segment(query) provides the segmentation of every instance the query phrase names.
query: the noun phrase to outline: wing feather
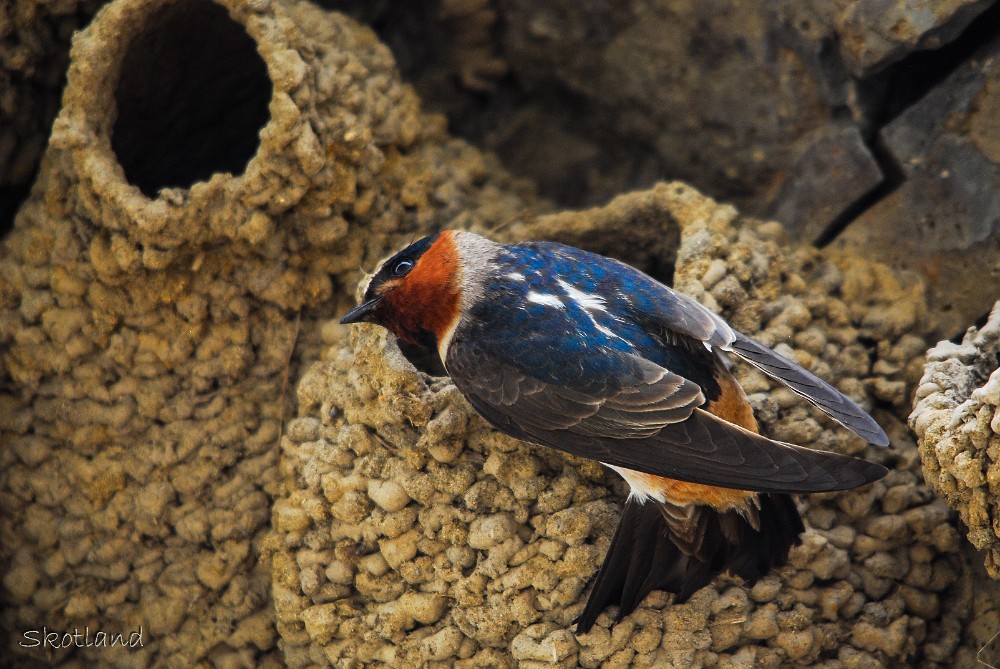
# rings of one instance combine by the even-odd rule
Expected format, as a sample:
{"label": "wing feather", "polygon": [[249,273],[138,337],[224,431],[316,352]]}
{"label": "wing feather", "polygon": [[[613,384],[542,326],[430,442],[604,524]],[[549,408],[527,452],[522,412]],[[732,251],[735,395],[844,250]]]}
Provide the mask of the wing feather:
{"label": "wing feather", "polygon": [[613,312],[625,314],[645,331],[672,342],[678,340],[691,347],[700,346],[734,353],[784,384],[847,428],[875,445],[888,445],[888,437],[870,416],[842,393],[802,368],[735,330],[719,316],[692,298],[619,261],[551,242],[530,242],[518,247],[531,253],[543,252],[548,262],[554,262],[562,275],[572,272],[594,284],[599,279],[603,282],[602,297],[611,303]]}
{"label": "wing feather", "polygon": [[869,414],[860,408],[845,395],[808,371],[747,336],[737,332],[737,337],[731,346],[731,350],[745,360],[765,373],[786,385],[791,390],[811,403],[843,426],[875,445],[884,446],[889,444],[888,436]]}
{"label": "wing feather", "polygon": [[812,450],[772,440],[729,423],[698,408],[706,400],[697,385],[646,360],[629,360],[622,366],[636,371],[598,395],[541,382],[456,337],[449,348],[446,366],[456,384],[478,412],[495,427],[515,437],[613,465],[665,477],[709,485],[765,492],[813,492],[846,489],[878,479],[887,472],[882,466],[846,456]]}
{"label": "wing feather", "polygon": [[[719,317],[698,302],[665,286],[660,285],[660,299],[664,306],[660,311],[645,308],[633,314],[639,322],[643,322],[647,327],[664,329],[737,355],[773,378],[779,381],[845,427],[875,445],[886,446],[889,442],[887,435],[872,417],[841,392],[801,367],[751,338],[731,328]],[[644,308],[652,298],[646,294],[643,300]]]}

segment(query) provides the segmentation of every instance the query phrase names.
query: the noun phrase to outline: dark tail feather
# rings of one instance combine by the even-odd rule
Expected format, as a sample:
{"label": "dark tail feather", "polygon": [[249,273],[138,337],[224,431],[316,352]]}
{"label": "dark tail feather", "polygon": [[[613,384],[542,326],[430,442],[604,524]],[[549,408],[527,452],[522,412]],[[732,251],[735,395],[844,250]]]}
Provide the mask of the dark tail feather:
{"label": "dark tail feather", "polygon": [[577,633],[584,633],[590,630],[599,614],[609,605],[622,605],[619,618],[632,610],[646,595],[660,584],[669,583],[678,584],[682,582],[683,569],[681,564],[683,556],[678,549],[667,537],[664,516],[655,503],[640,503],[630,496],[627,500],[620,520],[608,551],[599,571],[585,609],[576,620]]}
{"label": "dark tail feather", "polygon": [[[735,511],[718,512],[706,506],[694,507],[685,519],[678,520],[655,501],[640,502],[631,497],[627,501],[610,547],[599,571],[587,604],[576,622],[578,635],[589,631],[600,613],[609,605],[619,605],[616,621],[631,613],[652,590],[660,590],[675,593],[674,603],[682,603],[723,571],[742,577],[750,584],[773,569],[785,565],[791,547],[798,544],[804,527],[791,496],[783,494],[761,494],[760,498],[759,530],[753,528],[748,520]],[[699,525],[694,533],[690,531],[692,523]]]}
{"label": "dark tail feather", "polygon": [[731,574],[739,576],[751,584],[774,569],[786,565],[790,548],[801,543],[800,535],[805,530],[801,518],[791,496],[782,494],[768,494],[759,496],[760,531],[754,530],[743,518],[731,511],[724,514],[716,514],[723,524],[739,520],[738,537],[733,543],[733,549],[725,569]]}

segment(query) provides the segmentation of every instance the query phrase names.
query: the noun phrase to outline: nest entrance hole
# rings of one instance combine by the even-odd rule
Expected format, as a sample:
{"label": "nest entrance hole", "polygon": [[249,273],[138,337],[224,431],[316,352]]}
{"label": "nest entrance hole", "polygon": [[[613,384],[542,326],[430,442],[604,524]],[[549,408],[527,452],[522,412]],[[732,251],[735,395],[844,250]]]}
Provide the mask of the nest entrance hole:
{"label": "nest entrance hole", "polygon": [[265,64],[245,28],[230,17],[226,9],[208,0],[178,0],[151,14],[147,25],[134,36],[127,47],[115,95],[118,112],[111,143],[128,181],[139,188],[147,197],[154,197],[162,187],[186,188],[219,172],[242,173],[259,147],[259,131],[268,121],[272,87]]}

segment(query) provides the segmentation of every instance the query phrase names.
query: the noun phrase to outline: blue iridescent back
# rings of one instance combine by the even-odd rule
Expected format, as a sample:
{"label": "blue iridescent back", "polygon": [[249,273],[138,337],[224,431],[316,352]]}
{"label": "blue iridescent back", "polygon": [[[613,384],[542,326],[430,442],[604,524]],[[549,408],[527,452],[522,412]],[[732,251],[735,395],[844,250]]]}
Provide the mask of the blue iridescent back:
{"label": "blue iridescent back", "polygon": [[585,391],[616,386],[616,380],[631,376],[629,353],[644,358],[703,386],[713,385],[714,356],[698,341],[669,330],[670,318],[684,318],[683,314],[670,312],[682,308],[666,287],[636,269],[609,258],[552,242],[530,242],[504,247],[483,286],[486,297],[470,314],[468,338],[484,349],[539,380]]}

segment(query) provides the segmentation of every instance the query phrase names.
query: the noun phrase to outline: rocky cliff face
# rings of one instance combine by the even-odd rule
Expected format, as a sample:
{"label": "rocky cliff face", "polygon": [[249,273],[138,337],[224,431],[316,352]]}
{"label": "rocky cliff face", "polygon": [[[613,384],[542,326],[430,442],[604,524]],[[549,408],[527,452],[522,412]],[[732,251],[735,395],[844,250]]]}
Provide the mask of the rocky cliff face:
{"label": "rocky cliff face", "polygon": [[[1000,627],[994,586],[964,537],[986,552],[986,568],[996,576],[995,401],[995,324],[924,354],[940,333],[964,329],[996,299],[995,143],[996,10],[989,2],[917,3],[607,3],[516,2],[328,3],[373,23],[396,54],[355,20],[302,1],[116,0],[70,41],[101,3],[14,3],[0,12],[0,193],[16,218],[0,249],[0,614],[5,654],[25,666],[588,666],[967,666]],[[399,347],[376,328],[337,326],[365,271],[414,236],[444,227],[469,228],[498,239],[551,238],[619,257],[678,287],[857,398],[888,428],[895,450],[864,454],[891,467],[890,477],[863,490],[801,499],[808,530],[790,565],[750,588],[722,578],[680,607],[655,593],[628,620],[575,637],[570,628],[615,525],[624,485],[597,465],[512,441],[487,428],[426,356]],[[859,454],[865,446],[750,369],[740,371],[759,418],[771,436],[809,446]],[[132,632],[143,627],[142,648],[24,648],[29,630]],[[653,183],[675,176],[787,225],[760,222],[681,183]],[[501,158],[450,136],[445,111],[453,129]],[[803,242],[828,241],[849,222],[836,244],[819,250]],[[57,96],[64,62],[70,63],[61,102]],[[597,209],[554,211],[612,200]]]}

